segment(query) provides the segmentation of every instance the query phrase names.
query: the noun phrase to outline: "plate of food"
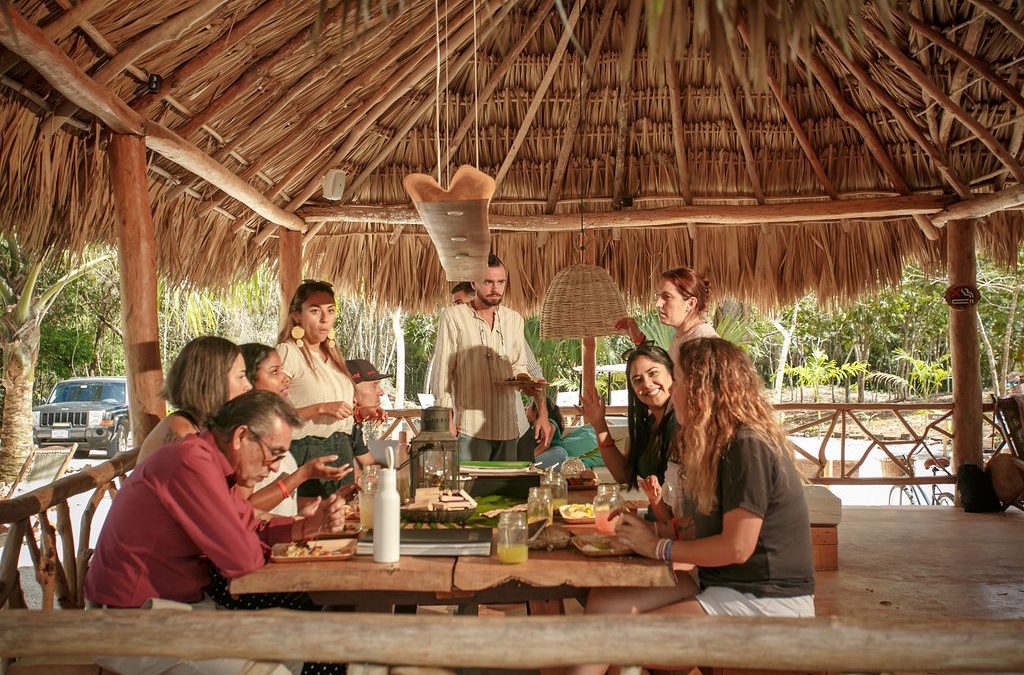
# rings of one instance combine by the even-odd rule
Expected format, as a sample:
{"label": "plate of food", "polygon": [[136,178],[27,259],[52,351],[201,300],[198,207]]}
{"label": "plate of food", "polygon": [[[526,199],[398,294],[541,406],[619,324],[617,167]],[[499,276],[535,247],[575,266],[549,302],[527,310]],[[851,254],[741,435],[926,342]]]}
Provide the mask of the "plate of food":
{"label": "plate of food", "polygon": [[362,530],[361,524],[358,515],[353,521],[351,517],[347,517],[342,530],[335,532],[322,531],[309,538],[319,540],[346,538],[351,538],[359,535]]}
{"label": "plate of food", "polygon": [[572,503],[561,505],[558,510],[563,521],[568,524],[590,524],[594,523],[593,503]]}
{"label": "plate of food", "polygon": [[344,560],[352,557],[356,553],[357,540],[350,538],[286,543],[277,544],[273,546],[270,558],[271,562],[302,562],[336,560]]}
{"label": "plate of food", "polygon": [[594,557],[605,557],[627,555],[632,554],[632,550],[621,542],[616,537],[593,534],[591,535],[577,535],[572,538],[572,543],[582,554]]}
{"label": "plate of food", "polygon": [[525,387],[544,387],[548,386],[548,382],[542,378],[537,378],[524,374],[519,376],[495,382],[496,386]]}
{"label": "plate of food", "polygon": [[569,490],[581,490],[596,489],[598,482],[596,475],[592,470],[585,470],[575,475],[566,478],[567,485]]}

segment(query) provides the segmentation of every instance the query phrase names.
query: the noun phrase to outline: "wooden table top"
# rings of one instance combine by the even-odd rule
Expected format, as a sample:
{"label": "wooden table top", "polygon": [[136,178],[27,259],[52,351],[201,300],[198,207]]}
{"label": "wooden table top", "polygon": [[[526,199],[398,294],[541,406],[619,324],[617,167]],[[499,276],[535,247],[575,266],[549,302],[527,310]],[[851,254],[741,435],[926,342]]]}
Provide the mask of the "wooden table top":
{"label": "wooden table top", "polygon": [[[349,560],[269,563],[260,570],[230,581],[231,593],[279,592],[351,592],[355,591],[414,592],[442,594],[481,591],[513,582],[536,588],[568,586],[581,589],[603,587],[667,587],[675,584],[675,577],[666,564],[636,556],[588,557],[571,547],[557,551],[530,551],[527,563],[510,565],[500,563],[492,550],[491,556],[442,557],[438,556],[403,556],[397,565],[376,564],[370,556],[355,556]],[[586,529],[574,526],[575,532],[584,533]]]}

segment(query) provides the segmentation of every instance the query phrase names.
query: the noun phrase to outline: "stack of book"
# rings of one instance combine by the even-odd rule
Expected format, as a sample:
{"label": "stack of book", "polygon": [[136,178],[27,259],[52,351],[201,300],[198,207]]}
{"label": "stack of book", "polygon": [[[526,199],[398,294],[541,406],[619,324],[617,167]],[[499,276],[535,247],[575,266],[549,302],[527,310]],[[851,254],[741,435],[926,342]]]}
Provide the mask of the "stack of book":
{"label": "stack of book", "polygon": [[[491,552],[492,528],[458,528],[428,529],[402,529],[400,535],[400,555],[442,556],[457,556],[466,555],[489,556]],[[357,546],[357,555],[373,555],[373,533],[371,529],[362,533],[359,538]]]}

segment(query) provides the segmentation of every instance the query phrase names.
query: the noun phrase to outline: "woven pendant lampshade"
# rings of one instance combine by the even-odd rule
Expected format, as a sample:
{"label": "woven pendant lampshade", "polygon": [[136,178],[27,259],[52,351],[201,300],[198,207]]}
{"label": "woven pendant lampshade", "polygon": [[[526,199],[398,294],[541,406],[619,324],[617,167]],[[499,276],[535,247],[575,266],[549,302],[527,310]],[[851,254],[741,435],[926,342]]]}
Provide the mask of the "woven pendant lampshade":
{"label": "woven pendant lampshade", "polygon": [[595,337],[616,334],[614,324],[626,315],[626,307],[616,283],[605,269],[591,264],[577,264],[564,269],[558,273],[547,290],[543,303],[541,321],[541,338],[546,339],[557,339]]}

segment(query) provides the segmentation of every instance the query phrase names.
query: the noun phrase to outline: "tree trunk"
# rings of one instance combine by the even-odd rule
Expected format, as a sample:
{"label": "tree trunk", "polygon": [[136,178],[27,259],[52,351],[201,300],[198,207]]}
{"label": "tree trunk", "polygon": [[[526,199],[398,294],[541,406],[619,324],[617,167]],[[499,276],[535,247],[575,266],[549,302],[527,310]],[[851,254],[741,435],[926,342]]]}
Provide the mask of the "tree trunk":
{"label": "tree trunk", "polygon": [[32,396],[35,366],[38,355],[40,330],[38,326],[32,321],[16,333],[14,341],[4,346],[4,402],[0,443],[0,481],[10,483],[15,479],[30,451],[33,442],[32,413]]}
{"label": "tree trunk", "polygon": [[101,317],[97,322],[97,326],[94,339],[93,356],[87,368],[87,372],[89,376],[95,376],[99,375],[101,371],[102,351],[102,342],[106,327]]}
{"label": "tree trunk", "polygon": [[1001,396],[1003,387],[999,380],[999,375],[996,363],[994,352],[983,321],[979,316],[978,323],[979,332],[982,339],[989,362],[990,368],[992,375],[992,382],[993,390],[997,396]]}
{"label": "tree trunk", "polygon": [[1003,339],[1002,363],[999,375],[1001,382],[1005,388],[1005,383],[1009,381],[1009,369],[1010,351],[1013,332],[1016,309],[1019,297],[1020,289],[1020,284],[1016,272],[1014,278],[1014,286],[1008,316],[1006,330]]}
{"label": "tree trunk", "polygon": [[785,367],[788,357],[797,320],[799,304],[794,305],[789,329],[787,330],[779,323],[773,320],[772,324],[783,336],[783,341],[781,347],[775,377],[774,388],[774,402],[781,403],[782,392],[784,383]]}

